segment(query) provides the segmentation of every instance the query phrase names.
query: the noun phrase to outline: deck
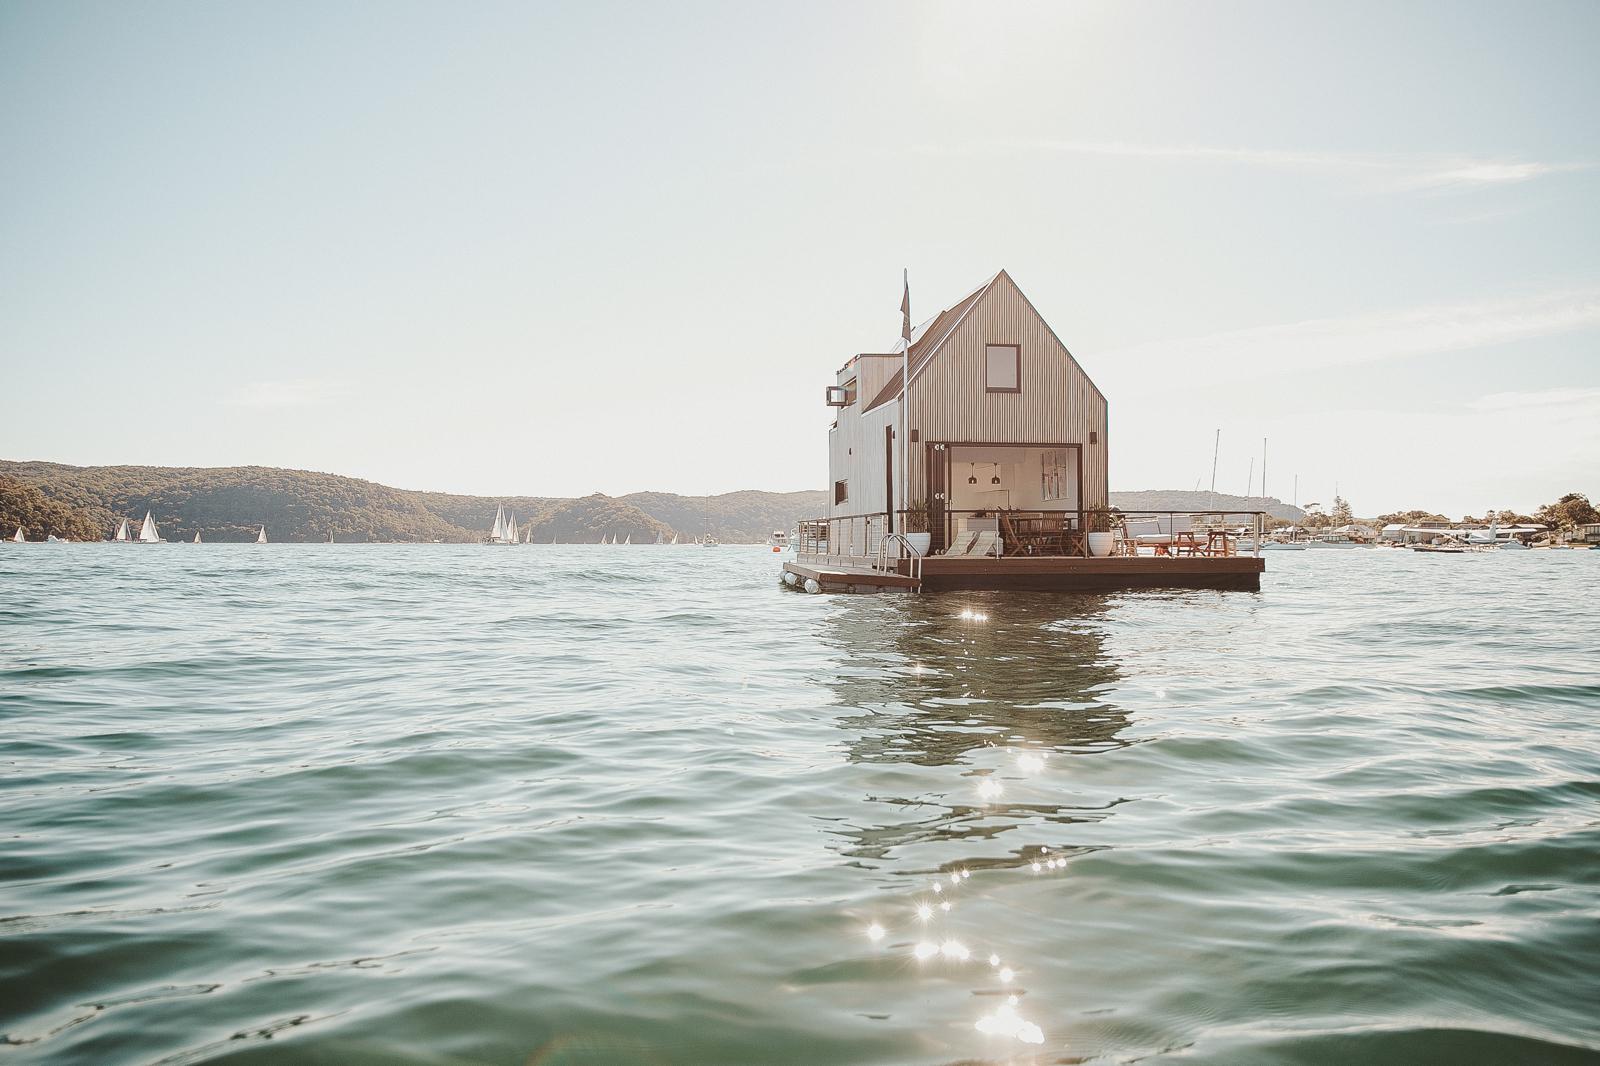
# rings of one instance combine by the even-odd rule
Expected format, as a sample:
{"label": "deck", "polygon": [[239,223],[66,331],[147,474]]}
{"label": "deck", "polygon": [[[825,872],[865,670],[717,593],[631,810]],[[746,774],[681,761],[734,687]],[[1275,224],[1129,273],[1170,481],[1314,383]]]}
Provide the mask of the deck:
{"label": "deck", "polygon": [[931,556],[921,561],[921,581],[910,575],[908,563],[902,559],[896,571],[874,570],[865,559],[847,562],[836,557],[800,556],[784,565],[785,571],[796,576],[793,585],[811,590],[808,579],[822,592],[932,592],[957,590],[1060,591],[1100,591],[1141,588],[1171,588],[1258,591],[1266,563],[1258,556],[1205,557],[1135,555],[1091,558],[1065,556],[993,558]]}

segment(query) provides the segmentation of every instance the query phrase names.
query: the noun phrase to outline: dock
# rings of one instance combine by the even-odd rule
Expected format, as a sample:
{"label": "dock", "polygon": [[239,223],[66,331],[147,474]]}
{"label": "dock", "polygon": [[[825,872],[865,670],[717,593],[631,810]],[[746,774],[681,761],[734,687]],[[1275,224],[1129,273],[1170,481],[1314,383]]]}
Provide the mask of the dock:
{"label": "dock", "polygon": [[880,570],[865,559],[848,563],[800,558],[784,563],[785,584],[807,591],[842,593],[917,592],[984,590],[1069,592],[1153,588],[1205,589],[1259,591],[1266,561],[1258,556],[1201,557],[1130,555],[1099,558],[1061,556],[1047,557],[983,558],[931,556],[917,561],[918,566],[903,558]]}

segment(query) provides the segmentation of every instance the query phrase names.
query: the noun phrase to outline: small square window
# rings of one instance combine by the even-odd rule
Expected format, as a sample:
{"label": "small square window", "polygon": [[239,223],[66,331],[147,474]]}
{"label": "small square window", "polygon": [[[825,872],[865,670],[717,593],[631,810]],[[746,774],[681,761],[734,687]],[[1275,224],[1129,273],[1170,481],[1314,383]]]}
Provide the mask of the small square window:
{"label": "small square window", "polygon": [[986,346],[986,392],[1020,392],[1020,345],[991,344]]}

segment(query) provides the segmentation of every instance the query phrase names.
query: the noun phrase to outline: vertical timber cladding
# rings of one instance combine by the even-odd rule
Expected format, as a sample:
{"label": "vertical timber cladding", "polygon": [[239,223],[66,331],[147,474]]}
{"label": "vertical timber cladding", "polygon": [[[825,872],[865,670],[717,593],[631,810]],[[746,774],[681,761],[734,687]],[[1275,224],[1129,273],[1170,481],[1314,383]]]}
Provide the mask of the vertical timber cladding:
{"label": "vertical timber cladding", "polygon": [[[828,515],[832,516],[868,514],[888,510],[889,504],[885,497],[886,482],[889,474],[885,464],[884,436],[886,427],[894,427],[898,414],[898,402],[888,403],[873,411],[863,413],[865,405],[873,398],[858,392],[856,401],[851,407],[838,409],[836,427],[829,432],[829,456],[830,486]],[[832,502],[831,483],[837,480],[848,480],[848,501],[835,507]]]}
{"label": "vertical timber cladding", "polygon": [[[910,405],[910,425],[920,431],[921,441],[981,441],[1001,443],[1082,442],[1082,507],[1105,506],[1108,500],[1107,401],[1008,276],[1001,273],[932,358],[914,377]],[[991,343],[1021,345],[1021,393],[989,393],[984,390],[985,346]],[[927,486],[926,449],[912,448],[910,485]],[[1096,434],[1096,443],[1089,443],[1091,431]]]}

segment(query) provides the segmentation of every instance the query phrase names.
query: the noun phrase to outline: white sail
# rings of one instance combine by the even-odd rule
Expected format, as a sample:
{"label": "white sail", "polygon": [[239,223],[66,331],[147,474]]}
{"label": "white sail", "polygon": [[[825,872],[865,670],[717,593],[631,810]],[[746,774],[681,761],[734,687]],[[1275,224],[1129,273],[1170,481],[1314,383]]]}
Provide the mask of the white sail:
{"label": "white sail", "polygon": [[505,525],[505,517],[503,505],[498,505],[493,527],[490,534],[490,541],[497,542],[504,539]]}
{"label": "white sail", "polygon": [[21,543],[25,542],[23,529],[19,524],[11,540],[14,542]]}
{"label": "white sail", "polygon": [[627,535],[623,545],[631,545],[631,533]]}
{"label": "white sail", "polygon": [[513,514],[508,512],[504,532],[504,538],[507,543],[516,544],[518,537],[517,525]]}
{"label": "white sail", "polygon": [[196,530],[192,543],[198,544],[202,542],[200,532]]}
{"label": "white sail", "polygon": [[671,545],[679,545],[679,536],[675,532],[671,541]]}
{"label": "white sail", "polygon": [[142,543],[152,543],[159,542],[160,538],[156,525],[153,521],[151,513],[147,511],[137,540]]}
{"label": "white sail", "polygon": [[264,524],[260,526],[255,543],[260,544],[266,544],[268,542]]}
{"label": "white sail", "polygon": [[129,523],[125,517],[120,522],[114,535],[113,540],[119,542],[125,542],[130,540],[130,536]]}

